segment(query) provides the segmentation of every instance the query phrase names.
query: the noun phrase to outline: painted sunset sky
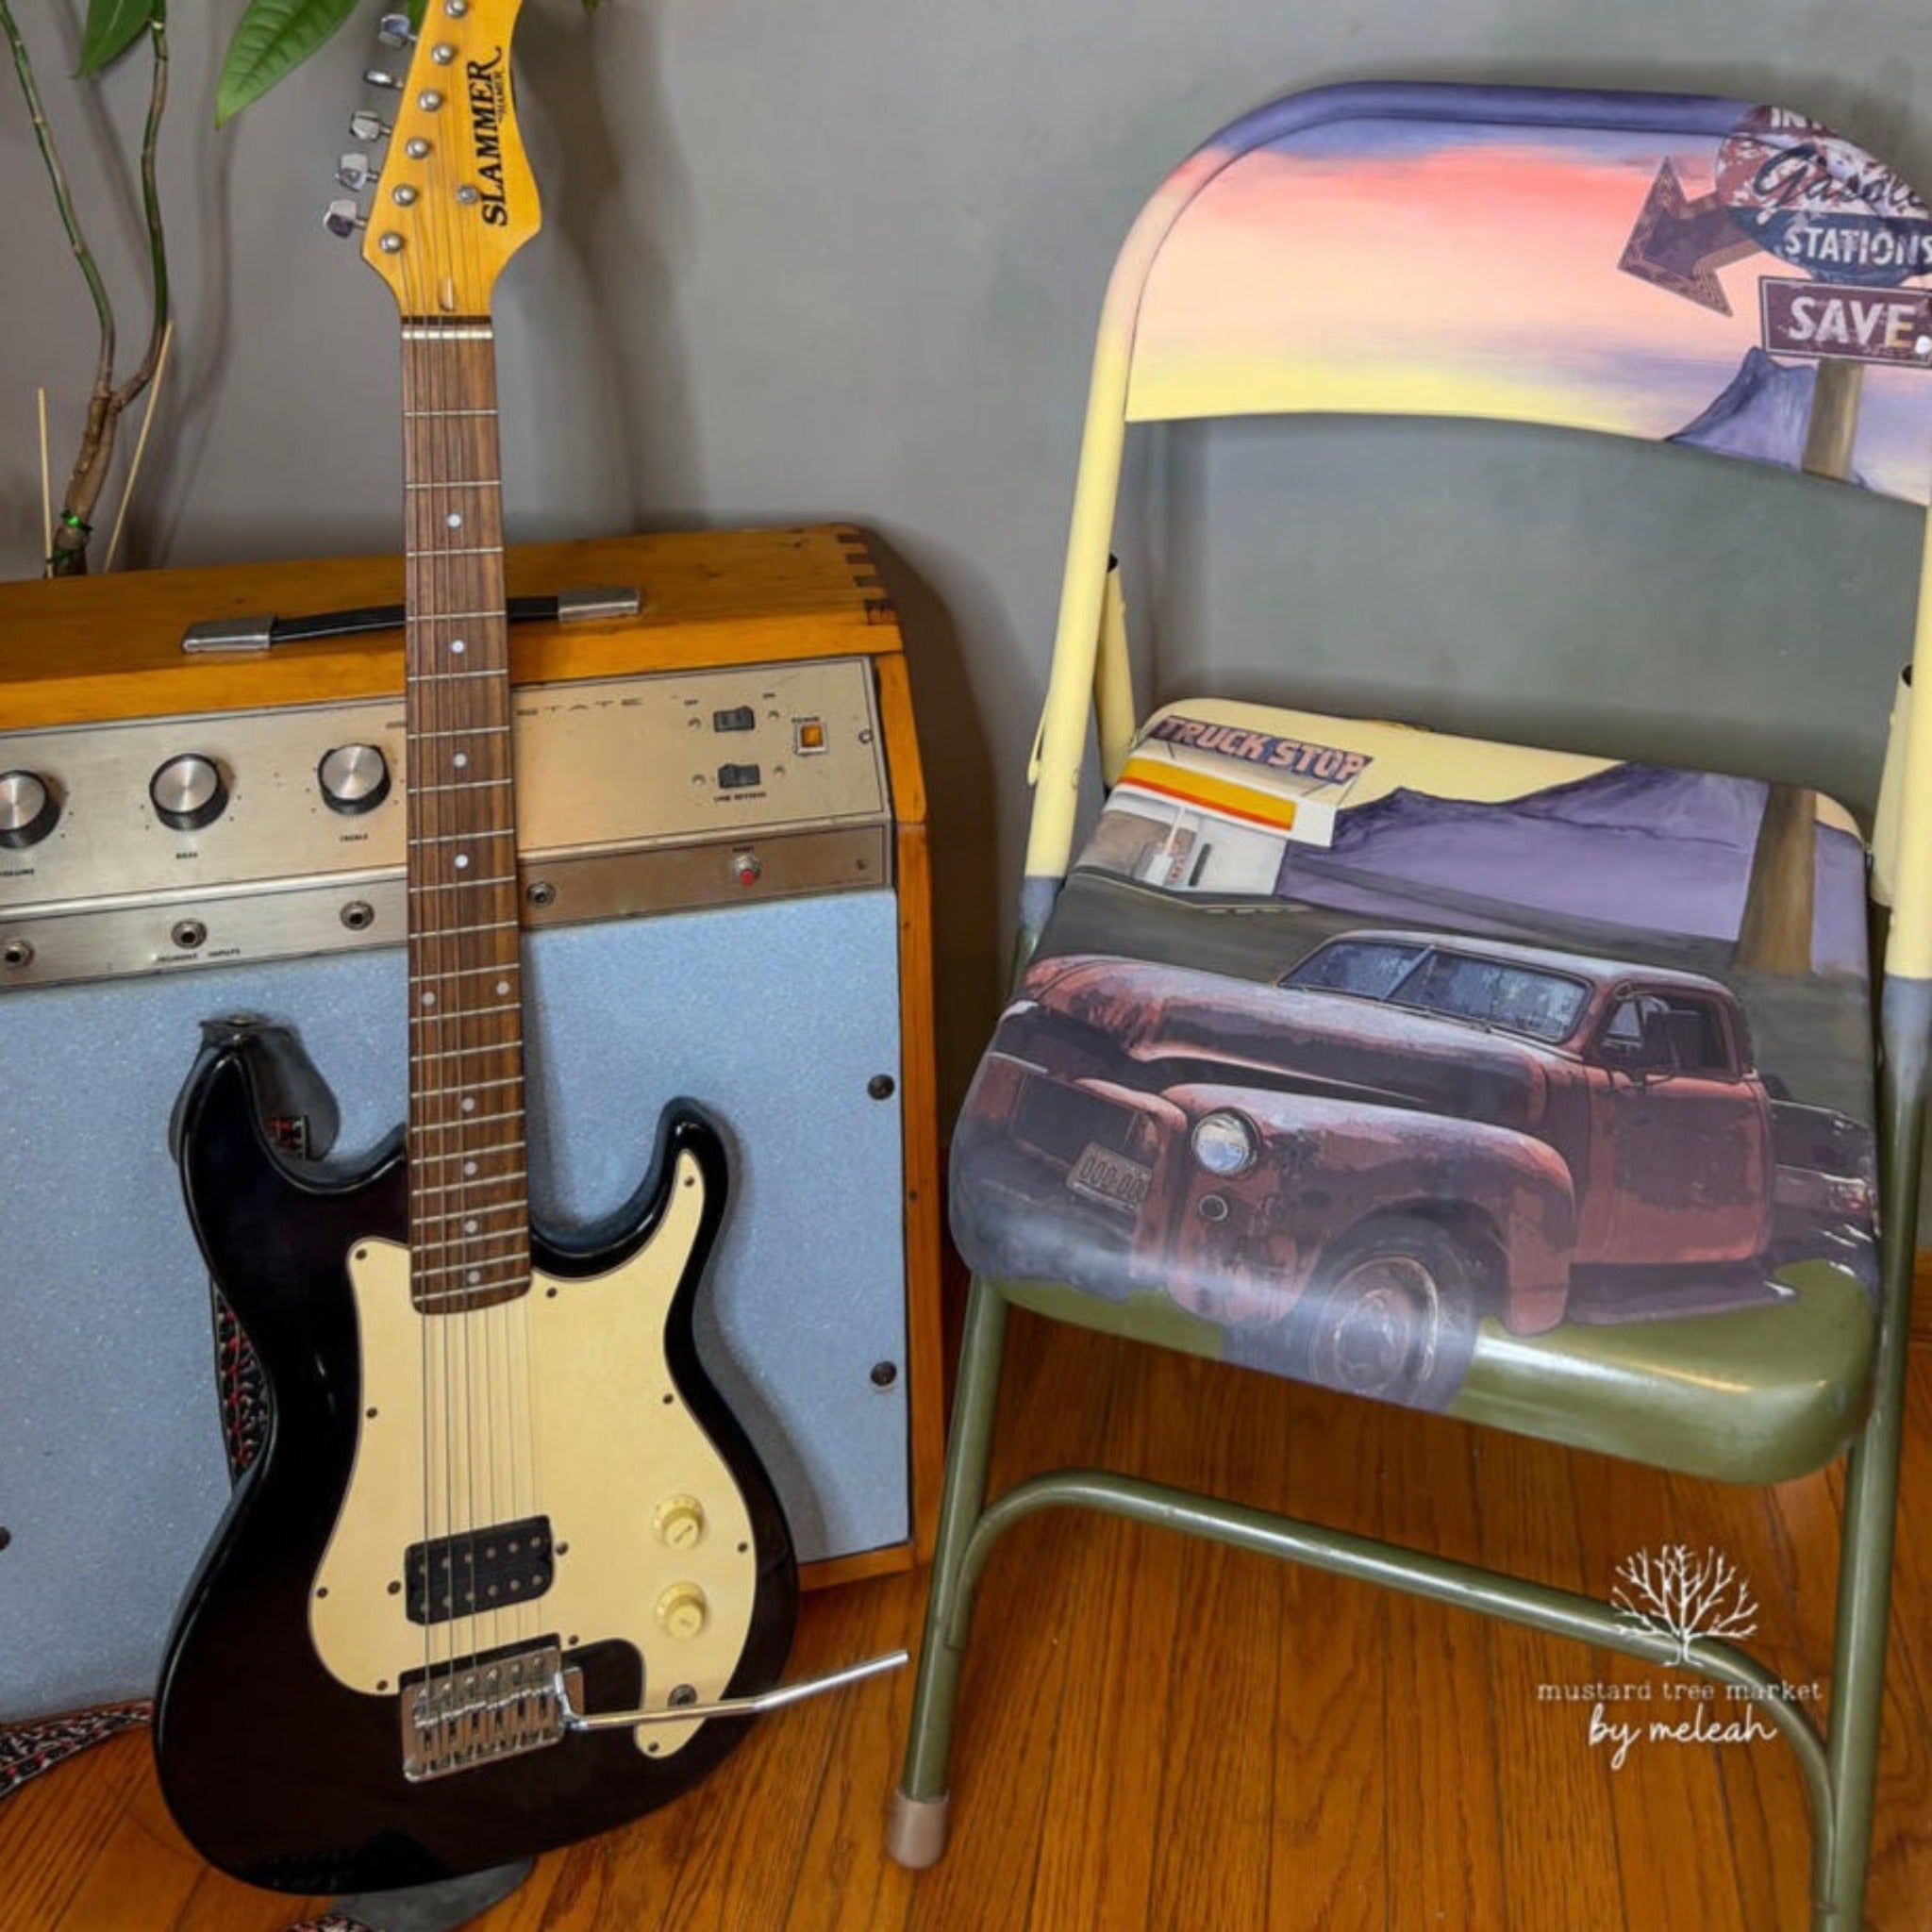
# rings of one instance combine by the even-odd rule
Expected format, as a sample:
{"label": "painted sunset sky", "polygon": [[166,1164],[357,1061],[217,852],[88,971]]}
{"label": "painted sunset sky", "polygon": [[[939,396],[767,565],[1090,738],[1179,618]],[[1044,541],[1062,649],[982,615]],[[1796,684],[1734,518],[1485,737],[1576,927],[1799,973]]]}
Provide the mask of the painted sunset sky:
{"label": "painted sunset sky", "polygon": [[[1300,409],[1468,415],[1550,422],[1659,440],[1690,425],[1736,377],[1748,351],[1760,346],[1758,277],[1803,278],[1801,268],[1759,249],[1714,270],[1733,311],[1724,315],[1618,268],[1666,158],[1688,203],[1713,192],[1728,103],[1710,103],[1712,130],[1507,125],[1506,113],[1483,122],[1353,114],[1268,137],[1265,115],[1251,117],[1179,168],[1143,216],[1137,239],[1157,246],[1137,319],[1124,312],[1132,278],[1117,281],[1108,321],[1133,329],[1135,371],[1127,413],[1136,418]],[[1923,504],[1932,482],[1932,372],[1866,365],[1853,464],[1860,481]]]}

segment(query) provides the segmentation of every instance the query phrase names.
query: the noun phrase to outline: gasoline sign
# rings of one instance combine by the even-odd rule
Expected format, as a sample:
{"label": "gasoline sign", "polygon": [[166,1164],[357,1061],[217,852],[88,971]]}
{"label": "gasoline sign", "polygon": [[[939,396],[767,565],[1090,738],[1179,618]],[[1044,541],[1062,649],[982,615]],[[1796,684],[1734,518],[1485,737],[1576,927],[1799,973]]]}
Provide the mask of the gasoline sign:
{"label": "gasoline sign", "polygon": [[1716,199],[1731,211],[1739,230],[1766,251],[1808,275],[1866,288],[1891,287],[1932,272],[1932,213],[1897,175],[1857,147],[1801,114],[1772,108],[1757,108],[1720,144],[1716,174]]}

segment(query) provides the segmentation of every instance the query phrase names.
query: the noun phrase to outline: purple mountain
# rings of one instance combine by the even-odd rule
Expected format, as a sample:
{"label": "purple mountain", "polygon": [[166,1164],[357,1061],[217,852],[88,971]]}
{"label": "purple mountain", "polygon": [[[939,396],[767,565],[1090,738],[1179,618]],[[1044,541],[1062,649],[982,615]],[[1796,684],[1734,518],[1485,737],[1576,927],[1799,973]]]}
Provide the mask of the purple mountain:
{"label": "purple mountain", "polygon": [[1816,383],[1815,364],[1782,365],[1759,347],[1752,346],[1729,384],[1693,422],[1665,441],[1797,469],[1802,461]]}
{"label": "purple mountain", "polygon": [[[1334,843],[1326,849],[1291,843],[1276,882],[1277,894],[1385,920],[1488,921],[1500,930],[1515,924],[1510,915],[1542,911],[1607,933],[1672,935],[1731,943],[1737,939],[1768,787],[1759,780],[1621,763],[1594,775],[1502,803],[1474,803],[1403,790],[1339,814]],[[1862,845],[1854,836],[1821,824],[1817,845],[1814,961],[1821,971],[1863,972],[1865,958]]]}

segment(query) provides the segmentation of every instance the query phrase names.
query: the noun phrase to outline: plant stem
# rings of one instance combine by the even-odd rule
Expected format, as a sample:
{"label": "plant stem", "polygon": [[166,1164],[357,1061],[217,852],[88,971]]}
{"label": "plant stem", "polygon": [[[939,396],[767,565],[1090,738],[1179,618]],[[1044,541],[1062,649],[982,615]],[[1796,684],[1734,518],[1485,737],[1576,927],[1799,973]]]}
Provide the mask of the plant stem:
{"label": "plant stem", "polygon": [[152,83],[141,154],[141,176],[144,215],[150,241],[152,296],[151,330],[142,363],[116,393],[117,408],[125,408],[153,377],[170,316],[170,293],[164,226],[155,168],[160,121],[166,106],[169,72],[165,0],[153,0],[149,30],[154,60]]}
{"label": "plant stem", "polygon": [[46,562],[49,575],[85,574],[92,513],[105,485],[121,414],[153,377],[169,317],[169,287],[164,231],[156,174],[156,157],[160,121],[166,105],[169,64],[164,0],[154,0],[148,28],[154,69],[140,162],[143,208],[149,237],[153,304],[150,334],[142,363],[117,390],[112,383],[116,338],[112,305],[74,207],[70,189],[40,96],[28,54],[8,0],[0,0],[0,30],[7,38],[59,213],[94,305],[100,326],[100,351],[79,445]]}
{"label": "plant stem", "polygon": [[0,0],[0,31],[6,35],[45,169],[51,182],[58,211],[91,293],[100,322],[102,344],[97,375],[97,387],[110,382],[114,344],[114,319],[105,285],[74,208],[70,190],[39,92],[26,47],[8,0]]}

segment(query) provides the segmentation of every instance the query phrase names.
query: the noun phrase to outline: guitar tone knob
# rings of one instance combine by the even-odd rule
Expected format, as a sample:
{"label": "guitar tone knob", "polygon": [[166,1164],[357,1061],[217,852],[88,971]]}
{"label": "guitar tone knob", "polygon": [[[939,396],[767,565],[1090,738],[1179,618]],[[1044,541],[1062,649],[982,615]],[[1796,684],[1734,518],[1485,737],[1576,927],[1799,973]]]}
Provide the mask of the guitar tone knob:
{"label": "guitar tone knob", "polygon": [[36,844],[52,831],[59,816],[59,807],[50,785],[42,775],[28,771],[10,771],[0,774],[0,848],[20,849]]}
{"label": "guitar tone knob", "polygon": [[703,1590],[695,1583],[674,1584],[661,1594],[655,1607],[656,1620],[670,1637],[680,1641],[691,1641],[702,1634],[708,1622],[708,1602]]}
{"label": "guitar tone knob", "polygon": [[316,771],[323,800],[334,811],[352,817],[374,809],[383,802],[391,789],[391,774],[382,751],[371,744],[349,744],[333,748],[324,756]]}
{"label": "guitar tone knob", "polygon": [[229,795],[225,778],[216,763],[205,755],[188,754],[170,758],[155,772],[148,790],[155,812],[162,824],[176,830],[195,831],[216,821],[226,808]]}
{"label": "guitar tone knob", "polygon": [[695,1546],[702,1538],[705,1527],[705,1514],[701,1504],[696,1497],[680,1494],[665,1498],[656,1508],[653,1519],[654,1528],[658,1538],[666,1546],[675,1550],[687,1550]]}

